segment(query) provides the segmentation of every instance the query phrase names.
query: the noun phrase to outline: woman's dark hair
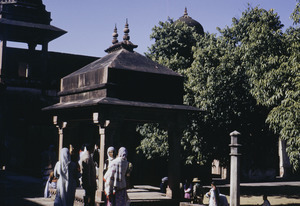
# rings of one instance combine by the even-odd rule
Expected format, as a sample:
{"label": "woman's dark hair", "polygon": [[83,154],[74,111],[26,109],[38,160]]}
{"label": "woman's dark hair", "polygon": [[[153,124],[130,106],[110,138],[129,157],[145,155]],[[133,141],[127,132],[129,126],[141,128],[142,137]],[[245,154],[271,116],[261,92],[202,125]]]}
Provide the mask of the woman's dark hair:
{"label": "woman's dark hair", "polygon": [[214,191],[217,204],[218,206],[220,201],[219,194],[219,189],[217,187],[215,182],[213,181],[212,180],[211,185],[212,185],[216,187]]}

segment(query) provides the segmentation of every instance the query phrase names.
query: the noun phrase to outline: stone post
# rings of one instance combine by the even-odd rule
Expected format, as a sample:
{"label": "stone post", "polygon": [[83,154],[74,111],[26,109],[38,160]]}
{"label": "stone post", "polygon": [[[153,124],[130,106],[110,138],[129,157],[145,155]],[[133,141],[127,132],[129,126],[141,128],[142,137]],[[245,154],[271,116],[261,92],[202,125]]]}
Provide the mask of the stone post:
{"label": "stone post", "polygon": [[230,171],[230,205],[233,206],[240,206],[240,158],[241,154],[239,153],[239,149],[241,146],[242,145],[238,144],[238,139],[240,135],[240,133],[236,131],[234,131],[230,133],[231,139],[231,144],[229,145],[231,149],[230,155],[231,157],[231,161],[230,166],[231,164]]}

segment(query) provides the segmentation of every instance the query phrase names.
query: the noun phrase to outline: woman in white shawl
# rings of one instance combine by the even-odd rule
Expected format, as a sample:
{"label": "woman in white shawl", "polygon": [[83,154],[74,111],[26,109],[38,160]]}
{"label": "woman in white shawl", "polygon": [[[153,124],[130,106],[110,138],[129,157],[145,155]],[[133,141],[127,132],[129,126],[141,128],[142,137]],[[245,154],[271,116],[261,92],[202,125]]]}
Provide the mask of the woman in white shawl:
{"label": "woman in white shawl", "polygon": [[114,156],[115,148],[111,146],[111,148],[110,146],[107,150],[107,155],[108,159],[105,160],[104,169],[104,173],[103,171],[104,175],[108,169],[108,168],[110,164],[115,158]]}
{"label": "woman in white shawl", "polygon": [[126,174],[128,166],[127,156],[127,152],[126,148],[122,147],[121,146],[118,153],[118,157],[110,163],[108,170],[105,175],[104,177],[105,185],[105,193],[107,197],[107,206],[115,205],[116,206],[125,206],[128,202],[128,198],[126,188]]}
{"label": "woman in white shawl", "polygon": [[57,162],[54,169],[54,174],[58,179],[57,183],[56,198],[55,196],[54,206],[73,206],[75,197],[76,187],[77,187],[76,182],[76,178],[78,178],[78,171],[77,171],[75,163],[70,161],[70,154],[68,149],[66,148],[62,148],[60,154],[60,161]]}
{"label": "woman in white shawl", "polygon": [[209,197],[209,206],[219,206],[220,204],[220,194],[219,190],[216,186],[215,182],[212,182],[211,184],[211,188],[209,192],[206,193],[206,196]]}

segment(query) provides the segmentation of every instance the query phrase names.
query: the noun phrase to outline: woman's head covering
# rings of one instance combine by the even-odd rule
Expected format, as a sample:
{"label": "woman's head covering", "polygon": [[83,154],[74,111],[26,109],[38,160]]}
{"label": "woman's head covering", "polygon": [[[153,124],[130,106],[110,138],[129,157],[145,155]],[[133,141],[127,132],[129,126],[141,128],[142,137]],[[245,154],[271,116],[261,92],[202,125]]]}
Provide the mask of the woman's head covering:
{"label": "woman's head covering", "polygon": [[115,149],[115,148],[111,146],[111,148],[110,146],[107,150],[107,154],[108,158],[110,161],[114,159],[114,157],[110,157],[109,152],[112,152],[113,151],[114,153]]}
{"label": "woman's head covering", "polygon": [[118,157],[121,157],[122,159],[126,159],[128,154],[127,149],[125,147],[121,147],[118,152]]}
{"label": "woman's head covering", "polygon": [[70,158],[70,154],[68,149],[66,148],[62,148],[60,154],[60,162],[61,168],[60,166],[61,172],[60,172],[61,174],[60,175],[64,176],[64,178],[68,179],[68,167],[71,161]]}
{"label": "woman's head covering", "polygon": [[57,190],[60,198],[61,204],[66,205],[67,197],[63,194],[65,194],[68,192],[69,184],[69,170],[68,170],[70,162],[70,154],[68,148],[62,148],[60,151],[60,159],[58,163],[57,163],[55,167],[55,172],[57,169],[57,173],[59,178],[57,184]]}

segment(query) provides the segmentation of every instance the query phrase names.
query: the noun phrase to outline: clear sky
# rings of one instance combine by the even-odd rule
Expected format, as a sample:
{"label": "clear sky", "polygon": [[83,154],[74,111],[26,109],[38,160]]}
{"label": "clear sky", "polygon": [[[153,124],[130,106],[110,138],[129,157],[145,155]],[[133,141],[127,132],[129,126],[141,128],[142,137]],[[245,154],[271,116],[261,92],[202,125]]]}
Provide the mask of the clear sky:
{"label": "clear sky", "polygon": [[289,17],[296,5],[296,0],[43,0],[46,10],[50,12],[52,20],[51,25],[55,26],[67,31],[68,33],[49,43],[49,51],[63,52],[68,53],[102,57],[107,54],[103,51],[111,45],[113,29],[116,23],[119,35],[118,40],[121,41],[123,36],[123,31],[126,20],[128,18],[130,33],[130,39],[133,43],[138,45],[137,52],[144,54],[153,42],[150,39],[150,35],[154,26],[160,21],[166,21],[169,17],[176,20],[184,14],[185,7],[187,7],[188,15],[202,24],[205,32],[214,33],[218,33],[216,27],[224,28],[226,26],[231,26],[233,16],[239,18],[243,12],[247,9],[248,3],[253,7],[258,6],[267,10],[274,9],[280,17],[281,22],[285,25],[284,29],[293,24]]}

